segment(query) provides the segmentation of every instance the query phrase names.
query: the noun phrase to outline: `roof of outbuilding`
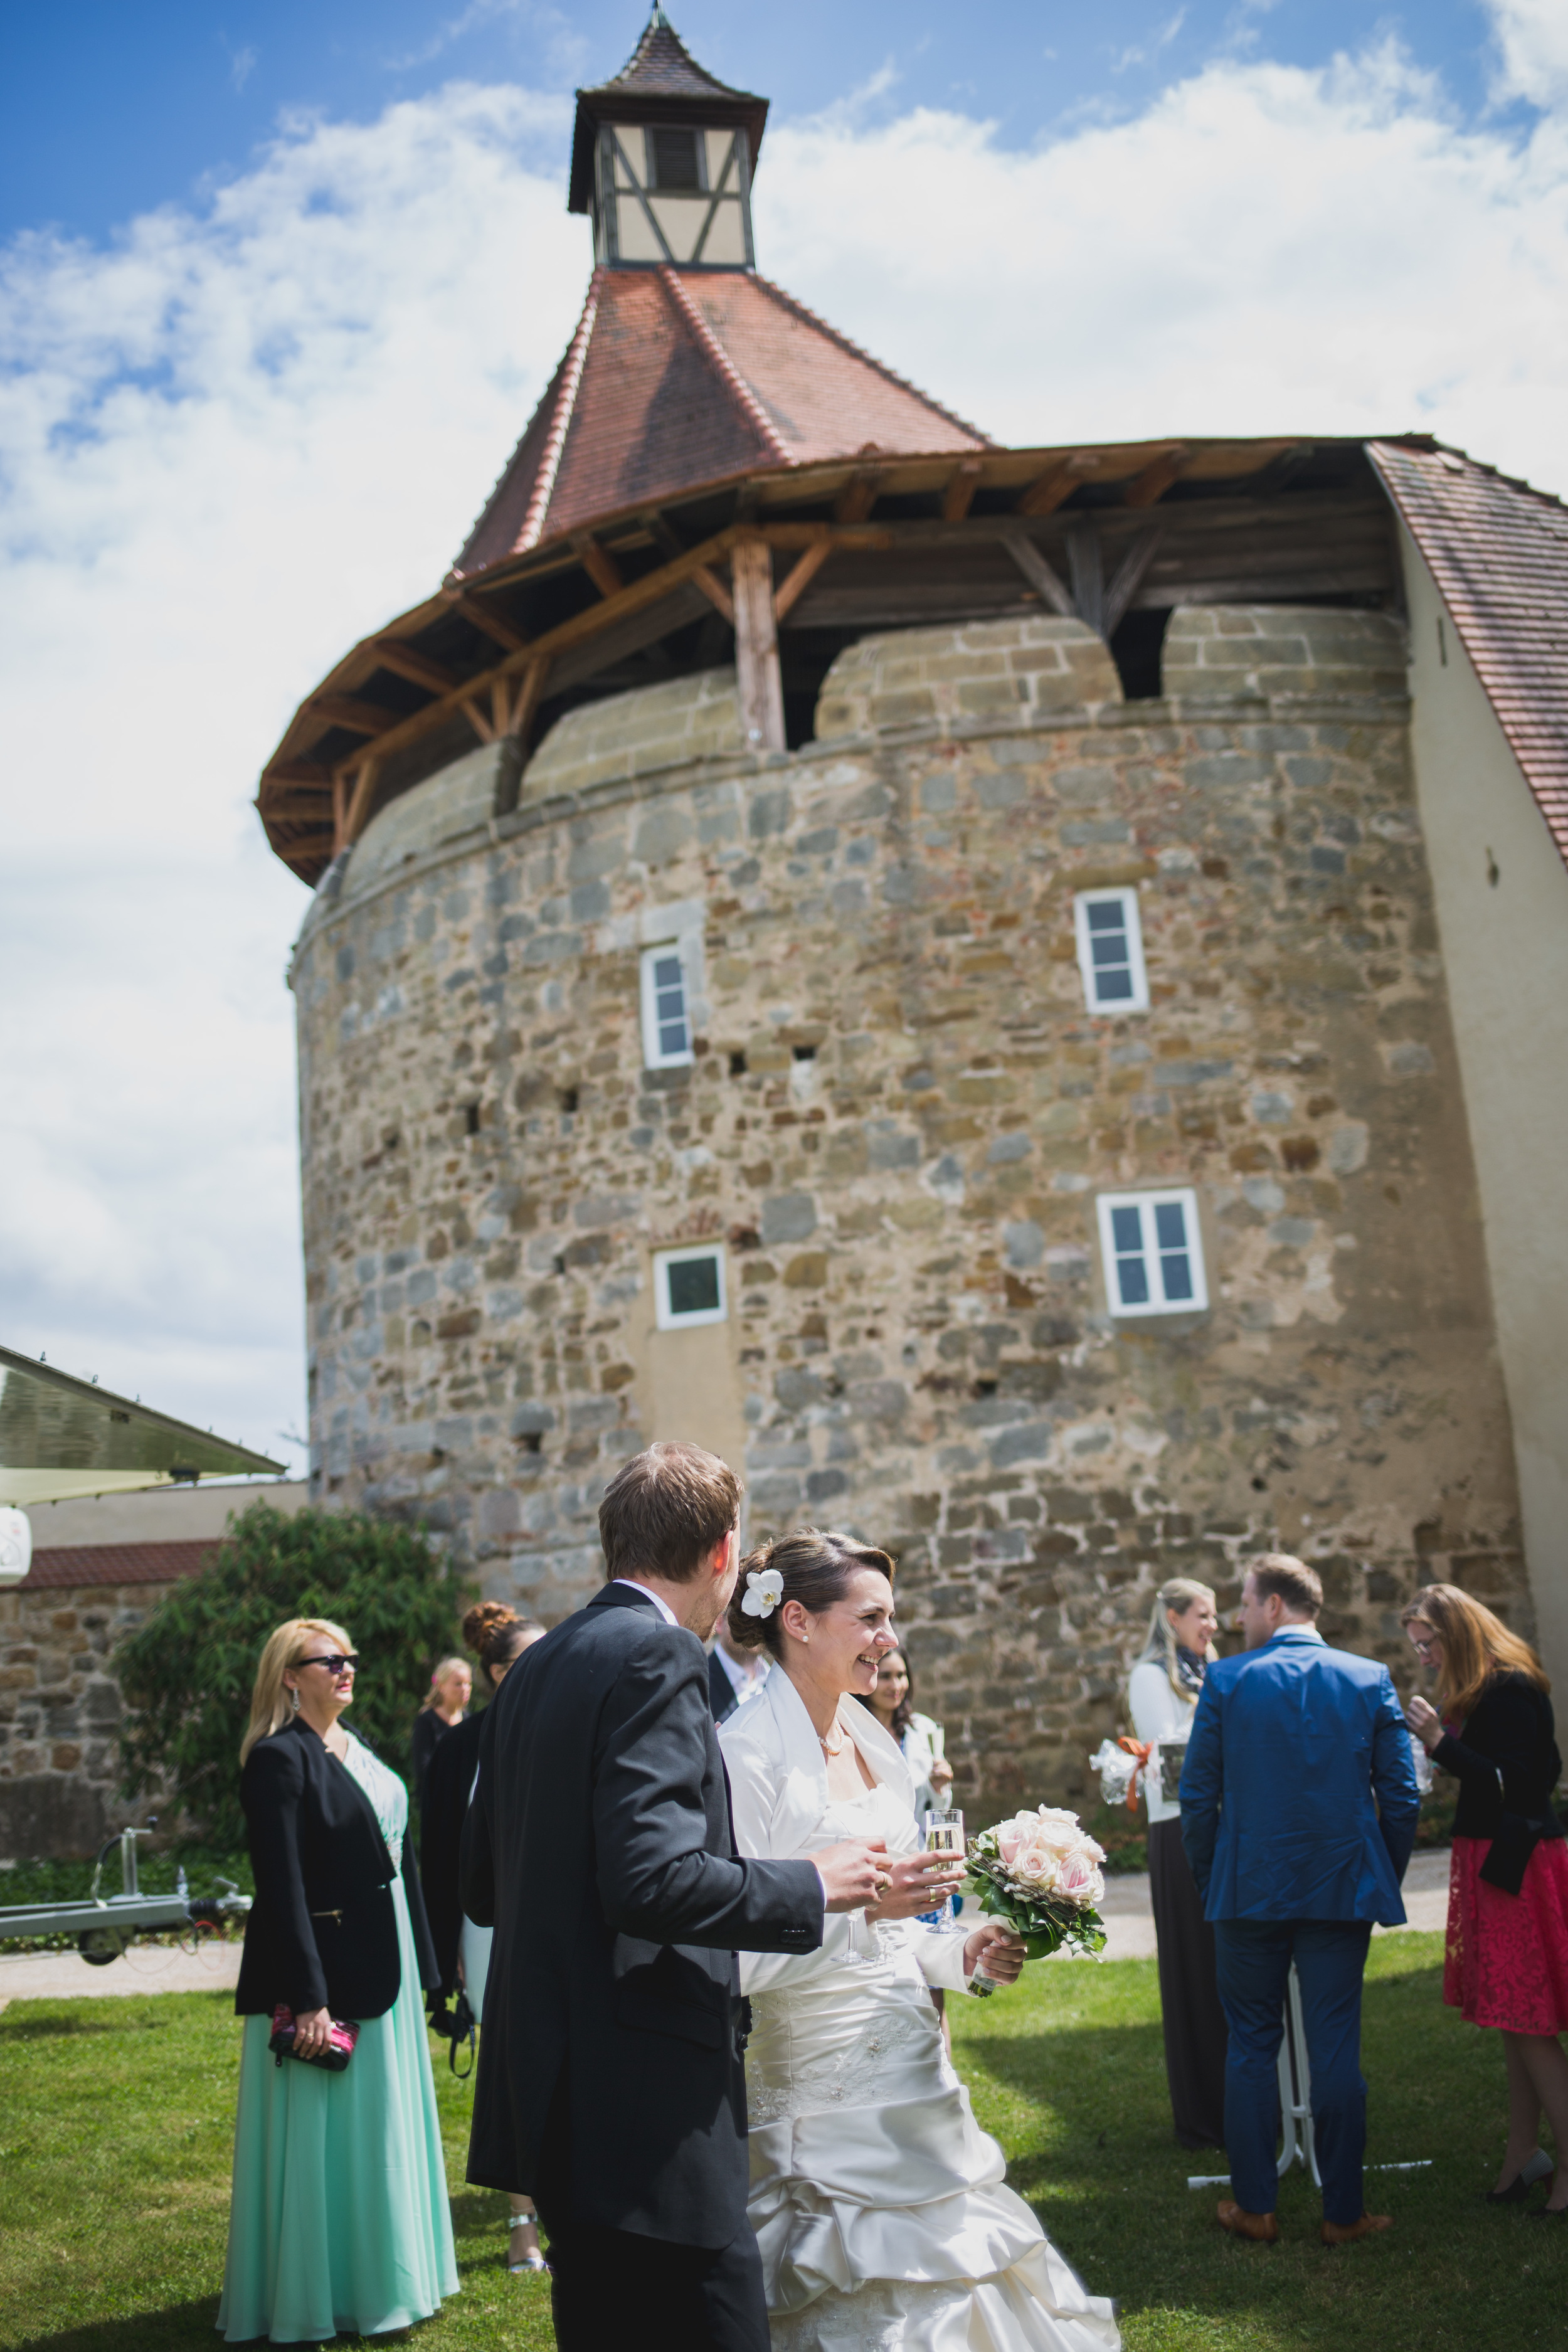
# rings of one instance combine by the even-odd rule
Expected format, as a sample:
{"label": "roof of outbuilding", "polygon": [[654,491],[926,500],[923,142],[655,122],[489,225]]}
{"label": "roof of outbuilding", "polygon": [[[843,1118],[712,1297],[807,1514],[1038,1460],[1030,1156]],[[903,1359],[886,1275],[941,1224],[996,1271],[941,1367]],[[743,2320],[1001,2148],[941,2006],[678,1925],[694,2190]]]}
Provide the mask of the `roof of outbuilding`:
{"label": "roof of outbuilding", "polygon": [[599,121],[643,121],[739,122],[748,131],[750,163],[754,165],[770,104],[766,98],[725,85],[694,61],[659,6],[656,5],[636,51],[624,68],[608,83],[578,89],[567,208],[574,214],[588,211],[592,193],[594,133]]}
{"label": "roof of outbuilding", "polygon": [[12,1590],[107,1588],[124,1585],[172,1581],[200,1572],[218,1552],[222,1538],[47,1548],[34,1551],[27,1574]]}
{"label": "roof of outbuilding", "polygon": [[989,449],[995,444],[875,360],[772,282],[751,272],[662,268],[595,271],[574,340],[453,568],[458,579],[638,503],[673,498],[727,475],[857,456],[904,456]]}
{"label": "roof of outbuilding", "polygon": [[1560,852],[1568,864],[1568,509],[1560,500],[1449,448],[1373,441],[1367,451],[1423,556]]}

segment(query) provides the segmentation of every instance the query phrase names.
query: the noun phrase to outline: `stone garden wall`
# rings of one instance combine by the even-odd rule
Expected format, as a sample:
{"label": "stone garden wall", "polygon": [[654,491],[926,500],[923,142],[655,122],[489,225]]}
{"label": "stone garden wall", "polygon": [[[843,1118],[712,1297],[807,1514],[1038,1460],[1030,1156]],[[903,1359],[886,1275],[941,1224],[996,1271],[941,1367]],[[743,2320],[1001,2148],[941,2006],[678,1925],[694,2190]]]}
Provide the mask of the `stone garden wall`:
{"label": "stone garden wall", "polygon": [[[1249,1551],[1299,1548],[1325,1576],[1330,1636],[1398,1662],[1397,1604],[1419,1579],[1451,1575],[1529,1630],[1511,1463],[1468,1146],[1408,761],[1399,631],[1382,615],[1209,607],[1172,617],[1165,701],[1125,704],[1104,648],[1075,622],[1034,619],[863,640],[828,675],[812,745],[763,759],[725,749],[725,673],[654,690],[666,764],[642,758],[637,696],[566,723],[537,753],[514,814],[476,821],[470,761],[384,813],[318,895],[296,953],[316,1493],[427,1519],[491,1590],[558,1617],[599,1580],[594,1515],[605,1475],[692,1396],[693,1433],[743,1455],[752,1534],[805,1518],[850,1526],[893,1549],[921,1704],[944,1718],[970,1793],[1044,1797],[1078,1790],[1160,1578],[1189,1572],[1235,1598]],[[1213,1305],[1204,1315],[1112,1321],[1096,1240],[1095,1194],[1137,1183],[1196,1187]],[[1074,956],[1072,893],[1101,884],[1138,888],[1153,1007],[1143,1015],[1090,1016]],[[701,1028],[693,1067],[645,1072],[637,1018],[640,948],[687,939]],[[727,1248],[730,1322],[707,1332],[651,1331],[649,1252],[717,1235]]]}

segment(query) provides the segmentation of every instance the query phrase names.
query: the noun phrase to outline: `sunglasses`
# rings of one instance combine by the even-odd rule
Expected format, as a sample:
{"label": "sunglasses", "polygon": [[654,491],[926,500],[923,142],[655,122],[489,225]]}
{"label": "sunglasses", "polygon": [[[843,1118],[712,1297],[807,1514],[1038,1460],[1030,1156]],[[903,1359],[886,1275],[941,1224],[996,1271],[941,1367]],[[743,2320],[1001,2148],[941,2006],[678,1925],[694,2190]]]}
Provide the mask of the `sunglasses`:
{"label": "sunglasses", "polygon": [[296,1671],[310,1665],[323,1665],[335,1676],[345,1671],[355,1672],[359,1662],[357,1654],[343,1655],[336,1654],[325,1654],[295,1661]]}

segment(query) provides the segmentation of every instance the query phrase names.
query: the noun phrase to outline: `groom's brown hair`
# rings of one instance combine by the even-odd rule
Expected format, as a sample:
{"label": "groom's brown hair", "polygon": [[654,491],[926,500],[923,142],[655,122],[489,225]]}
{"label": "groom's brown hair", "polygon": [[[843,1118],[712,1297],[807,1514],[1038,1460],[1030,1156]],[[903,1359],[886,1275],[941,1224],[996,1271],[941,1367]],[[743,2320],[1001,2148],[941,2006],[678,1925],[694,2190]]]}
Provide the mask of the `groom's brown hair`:
{"label": "groom's brown hair", "polygon": [[624,1464],[606,1489],[597,1515],[608,1580],[648,1576],[677,1583],[691,1580],[702,1560],[738,1523],[742,1486],[734,1474],[721,1458],[689,1442],[659,1442]]}

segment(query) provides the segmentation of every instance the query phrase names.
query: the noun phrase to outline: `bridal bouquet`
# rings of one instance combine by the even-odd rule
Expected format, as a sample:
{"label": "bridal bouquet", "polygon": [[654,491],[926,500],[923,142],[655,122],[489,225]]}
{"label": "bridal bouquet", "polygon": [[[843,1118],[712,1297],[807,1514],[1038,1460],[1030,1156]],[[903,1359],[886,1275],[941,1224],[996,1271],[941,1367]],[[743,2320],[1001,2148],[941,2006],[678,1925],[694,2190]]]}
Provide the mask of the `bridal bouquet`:
{"label": "bridal bouquet", "polygon": [[1083,1831],[1075,1813],[1041,1806],[1036,1811],[1022,1811],[979,1834],[968,1843],[968,1873],[982,1889],[979,1907],[1025,1939],[1030,1960],[1046,1957],[1065,1947],[1090,1958],[1098,1954],[1107,1940],[1097,1906],[1104,1893],[1102,1849]]}

